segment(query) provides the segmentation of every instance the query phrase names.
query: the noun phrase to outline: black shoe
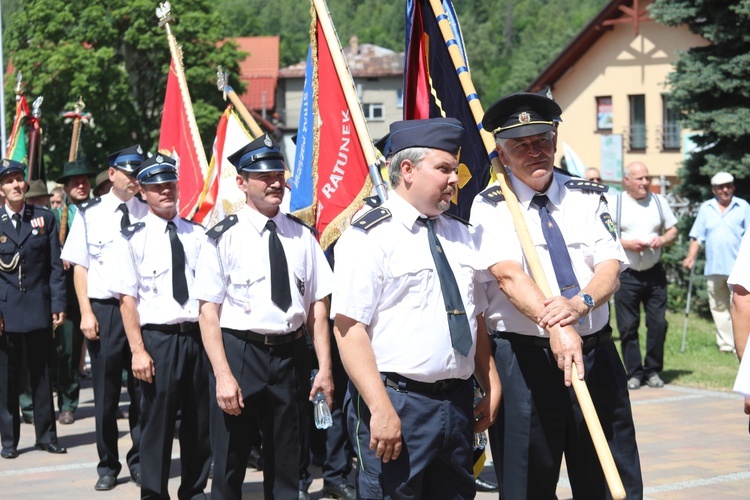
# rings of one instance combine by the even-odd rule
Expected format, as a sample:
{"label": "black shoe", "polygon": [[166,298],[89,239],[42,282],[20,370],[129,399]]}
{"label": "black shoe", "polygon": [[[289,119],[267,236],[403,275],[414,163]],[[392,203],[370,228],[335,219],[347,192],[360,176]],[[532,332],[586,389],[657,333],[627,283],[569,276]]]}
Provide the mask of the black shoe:
{"label": "black shoe", "polygon": [[310,500],[310,496],[308,492],[301,490],[299,490],[299,497],[298,495],[299,500]]}
{"label": "black shoe", "polygon": [[489,481],[485,480],[478,476],[475,480],[476,490],[479,492],[498,492],[498,485]]}
{"label": "black shoe", "polygon": [[16,448],[3,448],[0,452],[0,457],[1,457],[5,459],[13,459],[18,457],[18,452]]}
{"label": "black shoe", "polygon": [[106,491],[111,490],[115,487],[117,482],[115,476],[111,475],[104,475],[99,478],[96,483],[94,489],[97,491]]}
{"label": "black shoe", "polygon": [[29,415],[23,414],[22,417],[23,422],[27,424],[32,424],[33,426],[34,422],[33,415]]}
{"label": "black shoe", "polygon": [[343,500],[357,500],[356,492],[354,488],[348,484],[344,483],[334,486],[324,486],[323,491],[324,496]]}
{"label": "black shoe", "polygon": [[253,468],[259,471],[263,471],[263,460],[260,449],[256,446],[252,446],[250,450],[247,461],[247,468]]}
{"label": "black shoe", "polygon": [[53,454],[63,454],[67,453],[67,449],[55,442],[51,443],[43,444],[38,443],[34,445],[36,449],[46,451]]}
{"label": "black shoe", "polygon": [[140,472],[135,472],[131,473],[131,479],[136,485],[140,487],[141,485],[141,476]]}

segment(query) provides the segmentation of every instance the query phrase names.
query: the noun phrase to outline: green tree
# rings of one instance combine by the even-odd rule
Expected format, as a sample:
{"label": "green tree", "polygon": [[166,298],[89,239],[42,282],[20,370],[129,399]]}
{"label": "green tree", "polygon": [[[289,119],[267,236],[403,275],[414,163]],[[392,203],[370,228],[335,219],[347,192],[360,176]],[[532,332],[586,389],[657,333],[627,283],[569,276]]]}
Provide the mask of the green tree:
{"label": "green tree", "polygon": [[[68,158],[71,130],[58,116],[62,111],[71,109],[80,96],[86,104],[86,111],[93,115],[96,127],[84,129],[82,146],[92,166],[105,166],[107,154],[137,142],[152,152],[156,148],[169,66],[171,58],[165,32],[159,27],[155,12],[156,3],[151,0],[94,0],[87,2],[73,2],[62,0],[27,0],[13,16],[6,32],[8,55],[15,68],[24,74],[25,91],[30,100],[41,94],[44,98],[42,118],[45,158],[50,178],[54,178]],[[215,70],[219,64],[236,75],[238,55],[234,44],[216,45],[222,37],[223,24],[209,0],[182,0],[173,15],[177,19],[171,28],[183,51],[186,76],[204,146],[210,148],[224,104],[215,86]],[[6,105],[12,110],[14,78],[6,84]]]}
{"label": "green tree", "polygon": [[750,0],[656,0],[649,8],[650,15],[661,23],[672,26],[686,24],[693,33],[700,35],[712,44],[704,47],[695,47],[681,53],[674,72],[670,74],[670,105],[681,114],[682,126],[701,132],[694,139],[698,147],[683,164],[679,172],[682,181],[678,189],[685,195],[695,201],[711,198],[709,178],[718,171],[727,171],[735,176],[738,196],[745,198],[750,194],[750,149],[746,146],[750,140]]}

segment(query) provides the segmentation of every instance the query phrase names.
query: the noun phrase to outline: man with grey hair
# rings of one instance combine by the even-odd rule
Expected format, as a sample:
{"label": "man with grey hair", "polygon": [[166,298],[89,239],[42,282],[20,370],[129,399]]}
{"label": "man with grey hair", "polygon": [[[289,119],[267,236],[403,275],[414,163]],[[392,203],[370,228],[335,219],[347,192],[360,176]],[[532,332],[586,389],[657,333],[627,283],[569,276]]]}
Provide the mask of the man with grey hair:
{"label": "man with grey hair", "polygon": [[[647,166],[640,162],[633,162],[626,166],[623,173],[625,192],[618,196],[613,218],[617,226],[621,244],[626,252],[630,266],[620,274],[620,288],[615,294],[615,308],[622,349],[622,354],[628,377],[628,389],[639,389],[644,380],[649,387],[659,388],[665,385],[659,375],[663,368],[664,350],[667,328],[666,314],[667,302],[667,282],[666,273],[660,261],[662,248],[674,242],[677,237],[677,220],[666,200],[661,196],[650,193],[651,179]],[[646,313],[646,356],[644,361],[641,355],[638,334],[642,303]]]}
{"label": "man with grey hair", "polygon": [[499,185],[491,186],[476,197],[470,214],[483,264],[490,272],[486,285],[489,306],[486,311],[488,329],[495,345],[495,362],[501,379],[503,406],[490,433],[501,498],[554,498],[564,454],[574,498],[606,498],[609,491],[571,384],[574,362],[580,377],[585,379],[620,475],[629,499],[642,497],[642,480],[625,372],[612,339],[608,301],[619,285],[619,275],[628,263],[616,235],[604,195],[606,186],[570,177],[553,169],[556,140],[553,134],[554,119],[562,113],[558,104],[540,95],[521,92],[504,97],[490,107],[483,118],[482,127],[495,135],[499,158],[510,171],[509,177],[526,227],[554,296],[547,298],[533,280],[511,213]]}
{"label": "man with grey hair", "polygon": [[[459,121],[450,117],[396,122],[391,125],[391,153],[389,176],[393,190],[386,202],[356,219],[337,242],[335,273],[337,288],[333,295],[331,316],[335,318],[334,332],[344,366],[351,380],[347,397],[349,431],[360,463],[358,495],[363,498],[474,498],[476,488],[473,473],[472,434],[486,429],[494,419],[500,400],[499,385],[481,312],[486,305],[485,292],[476,278],[481,270],[467,223],[445,214],[458,183],[458,154],[464,130]],[[472,409],[473,392],[472,373],[488,394]]]}
{"label": "man with grey hair", "polygon": [[602,182],[601,175],[599,169],[594,167],[590,167],[585,170],[583,177],[587,180],[595,182],[600,183]]}
{"label": "man with grey hair", "polygon": [[735,348],[730,312],[730,291],[727,283],[727,279],[736,260],[742,238],[750,225],[750,204],[743,199],[735,197],[734,177],[729,172],[720,172],[711,177],[712,193],[716,196],[702,204],[689,234],[691,239],[688,253],[683,262],[684,268],[691,269],[695,263],[699,251],[704,244],[706,248],[706,260],[704,272],[706,276],[710,310],[716,327],[716,339],[720,352],[734,352]]}

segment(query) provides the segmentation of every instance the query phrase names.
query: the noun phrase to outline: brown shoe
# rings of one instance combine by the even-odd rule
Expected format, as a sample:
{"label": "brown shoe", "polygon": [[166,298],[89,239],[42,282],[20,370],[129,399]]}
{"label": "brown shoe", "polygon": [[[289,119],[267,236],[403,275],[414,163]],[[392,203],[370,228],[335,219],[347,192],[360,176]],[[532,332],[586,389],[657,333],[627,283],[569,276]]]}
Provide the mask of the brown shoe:
{"label": "brown shoe", "polygon": [[75,419],[72,412],[70,411],[61,411],[58,418],[58,422],[61,424],[66,425],[73,424],[75,421]]}

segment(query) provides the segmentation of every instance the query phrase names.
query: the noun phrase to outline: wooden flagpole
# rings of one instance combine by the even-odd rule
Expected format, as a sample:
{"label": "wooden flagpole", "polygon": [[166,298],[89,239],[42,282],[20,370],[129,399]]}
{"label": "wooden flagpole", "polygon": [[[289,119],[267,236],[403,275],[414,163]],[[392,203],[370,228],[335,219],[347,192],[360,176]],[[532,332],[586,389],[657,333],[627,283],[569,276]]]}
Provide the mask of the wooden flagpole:
{"label": "wooden flagpole", "polygon": [[222,71],[221,65],[219,66],[217,72],[217,87],[223,94],[225,101],[228,96],[238,113],[243,119],[248,126],[255,139],[265,134],[260,127],[232,87],[228,84],[227,73]]}
{"label": "wooden flagpole", "polygon": [[207,176],[208,168],[208,163],[200,136],[196,121],[182,62],[182,50],[177,44],[176,40],[171,31],[170,23],[175,21],[171,14],[171,7],[169,2],[159,3],[159,6],[156,10],[156,14],[159,20],[159,27],[164,27],[167,35],[170,51],[176,74],[183,104],[185,109],[191,136],[203,177]]}
{"label": "wooden flagpole", "polygon": [[[611,493],[614,499],[625,499],[625,491],[588,390],[585,381],[579,380],[575,362],[572,367],[572,385],[575,392]],[[490,161],[497,174],[501,189],[511,214],[526,259],[536,282],[545,297],[551,297],[552,293],[515,194],[505,168],[495,153]],[[454,40],[453,32],[440,0],[429,0],[463,88],[477,124],[481,123],[484,111],[478,98],[469,72],[457,70],[468,67],[456,43],[447,43]],[[495,151],[495,143],[491,134],[483,129],[479,129],[488,154]]]}
{"label": "wooden flagpole", "polygon": [[368,166],[370,176],[381,201],[386,201],[387,195],[379,172],[380,160],[376,155],[374,146],[366,124],[360,103],[356,93],[354,82],[343,54],[343,50],[330,17],[330,13],[324,0],[312,0],[326,40],[347,104],[351,112],[351,117]]}

